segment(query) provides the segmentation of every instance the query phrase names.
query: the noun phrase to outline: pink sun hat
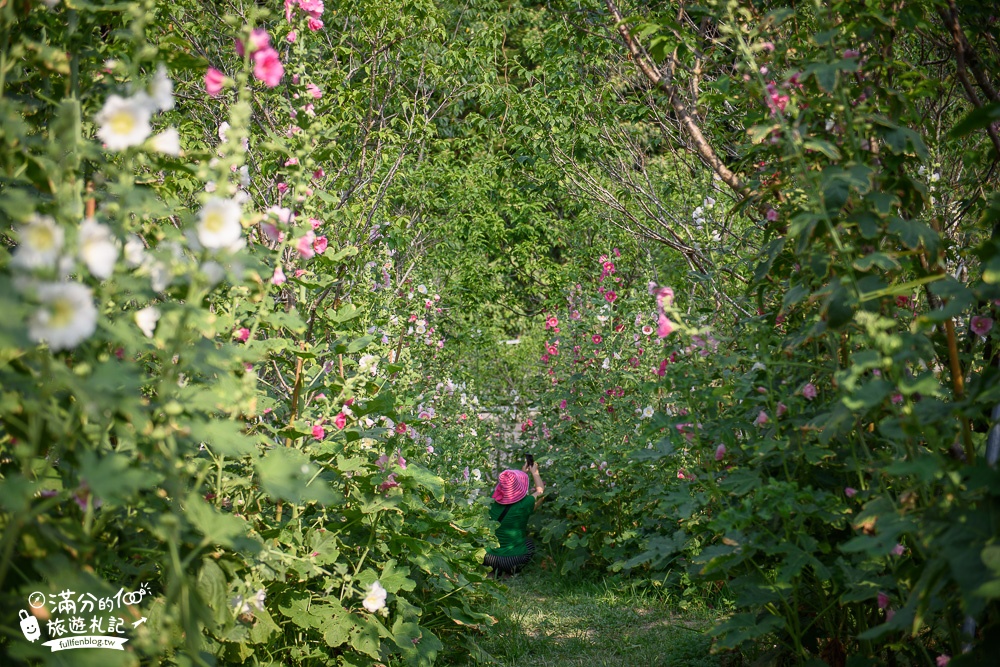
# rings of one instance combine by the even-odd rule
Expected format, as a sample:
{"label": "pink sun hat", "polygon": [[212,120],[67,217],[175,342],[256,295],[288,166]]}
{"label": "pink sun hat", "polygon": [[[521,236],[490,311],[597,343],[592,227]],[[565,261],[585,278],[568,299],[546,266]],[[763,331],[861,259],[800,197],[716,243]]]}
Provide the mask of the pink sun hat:
{"label": "pink sun hat", "polygon": [[524,498],[527,494],[529,486],[529,479],[527,474],[521,470],[508,469],[501,472],[498,483],[492,496],[494,500],[501,504],[512,504],[517,502]]}

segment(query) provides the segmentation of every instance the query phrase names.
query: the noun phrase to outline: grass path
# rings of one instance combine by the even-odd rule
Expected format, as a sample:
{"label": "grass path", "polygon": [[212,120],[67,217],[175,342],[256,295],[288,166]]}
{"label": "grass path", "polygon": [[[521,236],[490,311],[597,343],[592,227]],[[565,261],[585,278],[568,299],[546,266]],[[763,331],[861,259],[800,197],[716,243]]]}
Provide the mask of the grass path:
{"label": "grass path", "polygon": [[532,568],[527,572],[507,581],[506,599],[498,601],[492,613],[499,621],[477,643],[491,657],[478,662],[506,667],[556,667],[633,667],[638,666],[719,667],[723,664],[718,657],[709,654],[711,639],[704,633],[712,624],[711,612],[692,613],[670,608],[655,596],[641,591],[621,580],[585,581],[572,577],[562,577]]}

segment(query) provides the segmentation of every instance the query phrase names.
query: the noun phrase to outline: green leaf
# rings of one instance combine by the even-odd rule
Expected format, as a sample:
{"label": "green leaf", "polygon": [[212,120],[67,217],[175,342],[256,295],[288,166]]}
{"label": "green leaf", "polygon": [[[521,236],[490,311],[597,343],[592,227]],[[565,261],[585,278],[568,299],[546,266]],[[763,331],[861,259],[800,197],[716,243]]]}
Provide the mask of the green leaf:
{"label": "green leaf", "polygon": [[968,135],[977,130],[989,127],[994,122],[1000,121],[1000,102],[993,102],[991,103],[974,109],[964,116],[952,129],[949,133],[950,136],[956,138]]}
{"label": "green leaf", "polygon": [[270,496],[296,503],[316,502],[322,504],[332,504],[337,498],[325,481],[315,476],[318,468],[301,452],[293,448],[279,446],[269,451],[256,462],[255,466],[265,492]]}
{"label": "green leaf", "polygon": [[832,160],[836,161],[841,159],[841,152],[835,145],[828,141],[814,138],[805,140],[803,145],[806,149],[820,152]]}
{"label": "green leaf", "polygon": [[860,271],[868,271],[876,266],[884,270],[895,270],[900,268],[899,264],[893,257],[881,252],[874,252],[870,254],[853,261],[853,267]]}
{"label": "green leaf", "polygon": [[152,489],[161,482],[163,476],[148,467],[132,465],[133,459],[122,454],[108,452],[102,455],[92,451],[84,451],[80,457],[80,476],[85,482],[95,497],[106,502],[121,504],[131,504],[137,492]]}

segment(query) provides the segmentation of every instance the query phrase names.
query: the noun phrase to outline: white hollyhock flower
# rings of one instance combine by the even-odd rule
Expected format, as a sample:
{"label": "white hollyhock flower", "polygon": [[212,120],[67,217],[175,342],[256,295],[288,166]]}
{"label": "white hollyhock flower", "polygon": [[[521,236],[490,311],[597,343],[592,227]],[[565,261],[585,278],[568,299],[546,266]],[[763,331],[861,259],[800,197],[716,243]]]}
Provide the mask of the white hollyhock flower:
{"label": "white hollyhock flower", "polygon": [[359,371],[364,374],[368,374],[376,372],[379,359],[375,355],[366,354],[361,357],[359,361]]}
{"label": "white hollyhock flower", "polygon": [[52,351],[74,348],[93,334],[96,329],[98,313],[93,301],[91,290],[82,284],[71,282],[63,283],[47,283],[39,285],[36,294],[41,306],[30,316],[28,324],[28,334],[30,339],[36,342],[46,342]]}
{"label": "white hollyhock flower", "polygon": [[210,250],[218,250],[232,246],[241,240],[243,231],[240,222],[241,212],[240,205],[231,199],[212,197],[206,203],[199,213],[199,223],[197,229],[198,239],[202,246]]}
{"label": "white hollyhock flower", "polygon": [[162,63],[159,63],[151,83],[150,90],[152,100],[155,105],[157,110],[164,111],[170,110],[174,107],[173,84],[168,76],[166,68]]}
{"label": "white hollyhock flower", "polygon": [[654,413],[654,409],[650,406],[646,406],[642,411],[642,417],[647,419],[652,417]]}
{"label": "white hollyhock flower", "polygon": [[421,284],[416,287],[417,291],[421,294],[427,294],[427,289],[425,285]]}
{"label": "white hollyhock flower", "polygon": [[239,175],[239,181],[241,186],[245,188],[249,187],[251,182],[250,178],[249,169],[247,165],[245,165],[240,167],[238,171]]}
{"label": "white hollyhock flower", "polygon": [[180,155],[181,150],[179,138],[179,131],[175,128],[171,127],[152,137],[150,144],[153,149],[158,152],[176,157]]}
{"label": "white hollyhock flower", "polygon": [[215,261],[209,260],[201,265],[201,270],[208,280],[210,285],[214,287],[216,285],[224,279],[226,274],[225,268],[219,263]]}
{"label": "white hollyhock flower", "polygon": [[110,228],[98,222],[92,218],[87,218],[82,221],[78,236],[80,257],[86,265],[91,274],[102,280],[106,279],[112,275],[119,251],[116,240]]}
{"label": "white hollyhock flower", "polygon": [[148,267],[150,275],[152,289],[156,292],[161,292],[167,288],[171,281],[172,277],[170,269],[168,265],[161,261],[153,261],[148,263]]}
{"label": "white hollyhock flower", "polygon": [[147,338],[152,338],[161,315],[160,311],[155,306],[148,306],[135,313],[135,322]]}
{"label": "white hollyhock flower", "polygon": [[224,121],[225,122],[221,123],[218,129],[218,133],[219,139],[223,142],[227,142],[227,133],[231,126],[229,123]]}
{"label": "white hollyhock flower", "polygon": [[95,118],[95,122],[100,126],[96,134],[105,144],[109,150],[121,150],[142,144],[149,136],[151,132],[150,120],[151,112],[148,96],[144,95],[126,99],[116,95],[111,95]]}
{"label": "white hollyhock flower", "polygon": [[124,253],[126,262],[130,267],[134,268],[143,264],[145,259],[145,247],[141,239],[134,234],[129,236],[125,244]]}
{"label": "white hollyhock flower", "polygon": [[48,216],[40,216],[36,214],[31,221],[19,229],[20,244],[15,251],[12,260],[13,265],[27,269],[51,268],[56,264],[63,246],[64,238],[64,232],[57,224],[54,219]]}
{"label": "white hollyhock flower", "polygon": [[373,613],[385,607],[385,603],[387,592],[379,582],[377,580],[369,586],[367,596],[364,598],[363,605],[369,612]]}

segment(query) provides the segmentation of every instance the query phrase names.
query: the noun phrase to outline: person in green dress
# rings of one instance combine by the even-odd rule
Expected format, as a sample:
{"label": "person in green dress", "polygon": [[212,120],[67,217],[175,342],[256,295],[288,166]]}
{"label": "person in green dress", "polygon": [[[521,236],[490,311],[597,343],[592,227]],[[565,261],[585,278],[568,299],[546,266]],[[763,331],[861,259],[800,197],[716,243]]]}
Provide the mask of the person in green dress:
{"label": "person in green dress", "polygon": [[[490,518],[500,523],[495,532],[500,546],[488,550],[484,560],[484,565],[491,567],[495,574],[507,576],[517,572],[530,562],[535,550],[534,542],[527,536],[527,522],[534,511],[541,503],[545,488],[539,474],[537,463],[532,462],[530,466],[526,464],[522,470],[507,469],[501,473],[493,495],[494,502],[490,509]],[[528,494],[530,485],[528,473],[533,477],[534,491]]]}

